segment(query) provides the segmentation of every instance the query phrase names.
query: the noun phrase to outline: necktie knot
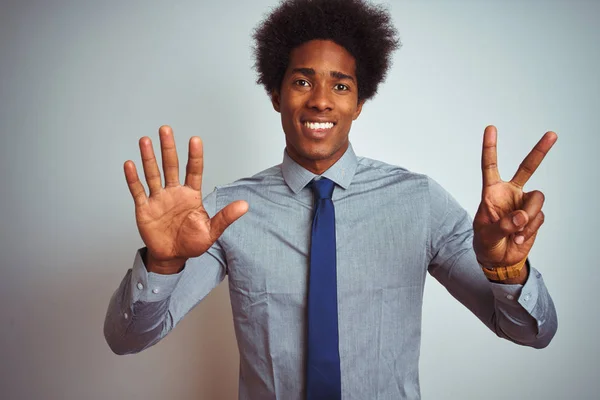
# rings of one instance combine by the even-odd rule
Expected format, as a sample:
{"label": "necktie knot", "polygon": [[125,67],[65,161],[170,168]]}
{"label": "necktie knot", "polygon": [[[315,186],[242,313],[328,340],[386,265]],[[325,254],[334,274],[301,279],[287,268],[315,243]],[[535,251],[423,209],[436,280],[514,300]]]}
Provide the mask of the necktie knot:
{"label": "necktie knot", "polygon": [[333,194],[334,186],[334,182],[326,178],[321,178],[321,179],[313,181],[312,185],[312,189],[314,193],[316,200],[327,199],[331,199]]}

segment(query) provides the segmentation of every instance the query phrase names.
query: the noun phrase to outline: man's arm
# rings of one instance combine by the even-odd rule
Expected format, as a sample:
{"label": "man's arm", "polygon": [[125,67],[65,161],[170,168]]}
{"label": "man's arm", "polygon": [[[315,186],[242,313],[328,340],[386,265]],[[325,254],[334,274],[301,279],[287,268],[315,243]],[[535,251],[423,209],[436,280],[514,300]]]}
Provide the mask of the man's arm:
{"label": "man's arm", "polygon": [[[128,271],[110,300],[104,324],[104,334],[109,347],[117,354],[125,354],[136,353],[156,343],[170,332],[177,323],[216,286],[224,279],[226,272],[225,254],[217,241],[209,250],[199,257],[189,259],[181,271],[174,274],[161,274],[148,271],[145,261],[146,247],[137,252],[132,269]],[[216,190],[204,199],[204,204],[209,215],[214,215],[216,207]]]}
{"label": "man's arm", "polygon": [[[489,125],[484,132],[481,161],[482,177],[482,192],[481,201],[472,225],[465,211],[437,184],[430,182],[431,207],[431,221],[430,272],[458,299],[476,314],[485,323],[500,336],[521,344],[537,347],[546,347],[557,330],[557,319],[553,303],[544,284],[540,273],[529,266],[523,267],[544,219],[542,210],[544,195],[538,190],[524,192],[523,187],[535,171],[557,140],[555,132],[547,132],[525,158],[510,181],[501,180],[497,164],[497,129]],[[489,283],[488,279],[498,281]]]}
{"label": "man's arm", "polygon": [[430,179],[431,216],[430,220],[431,232],[429,272],[458,300],[470,310],[487,326],[500,337],[505,338],[519,344],[539,348],[547,346],[556,332],[557,326],[557,318],[555,308],[541,275],[535,268],[530,268],[525,285],[515,284],[492,283],[484,276],[473,249],[473,231],[470,218],[464,209],[442,188],[434,181]]}
{"label": "man's arm", "polygon": [[182,317],[225,277],[225,256],[217,241],[226,228],[248,211],[248,204],[243,201],[236,201],[223,207],[217,207],[215,191],[203,201],[201,192],[203,172],[203,146],[199,137],[190,138],[185,180],[183,186],[179,180],[179,163],[173,133],[170,127],[164,126],[159,129],[160,143],[164,176],[164,187],[151,140],[147,137],[140,138],[139,143],[143,169],[149,191],[148,195],[138,176],[135,165],[131,160],[124,163],[124,171],[127,183],[135,204],[136,224],[146,248],[136,256],[133,268],[129,271],[111,300],[105,321],[104,333],[107,341],[115,353],[121,354],[139,351],[155,343],[167,334]]}

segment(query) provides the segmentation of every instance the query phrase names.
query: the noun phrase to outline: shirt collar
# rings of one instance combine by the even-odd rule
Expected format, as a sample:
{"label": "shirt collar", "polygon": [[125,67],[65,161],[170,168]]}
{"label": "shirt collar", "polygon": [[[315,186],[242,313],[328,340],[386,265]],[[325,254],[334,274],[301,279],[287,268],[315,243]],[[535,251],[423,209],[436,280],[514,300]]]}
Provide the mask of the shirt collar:
{"label": "shirt collar", "polygon": [[[358,165],[358,161],[350,143],[344,155],[340,159],[321,175],[331,180],[344,189],[347,189],[353,178]],[[296,195],[302,189],[318,175],[307,170],[292,159],[284,149],[283,161],[281,165],[282,172],[285,182]]]}

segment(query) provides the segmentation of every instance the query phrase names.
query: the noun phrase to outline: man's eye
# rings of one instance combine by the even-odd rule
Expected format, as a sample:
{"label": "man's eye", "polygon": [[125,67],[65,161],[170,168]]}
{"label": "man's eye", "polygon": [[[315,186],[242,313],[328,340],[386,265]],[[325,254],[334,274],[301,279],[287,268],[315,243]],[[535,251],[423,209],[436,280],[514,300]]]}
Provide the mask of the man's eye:
{"label": "man's eye", "polygon": [[336,84],[335,86],[335,90],[344,91],[349,90],[348,86],[347,86],[343,84]]}
{"label": "man's eye", "polygon": [[302,79],[296,80],[295,83],[296,85],[305,87],[310,85],[309,84],[308,81]]}

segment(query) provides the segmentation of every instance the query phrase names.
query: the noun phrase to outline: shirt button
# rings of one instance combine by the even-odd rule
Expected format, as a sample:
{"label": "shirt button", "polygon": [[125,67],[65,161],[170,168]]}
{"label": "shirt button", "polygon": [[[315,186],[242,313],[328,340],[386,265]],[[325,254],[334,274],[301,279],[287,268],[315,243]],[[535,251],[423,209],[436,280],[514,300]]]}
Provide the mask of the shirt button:
{"label": "shirt button", "polygon": [[153,290],[152,288],[152,293],[157,294],[159,293],[159,289],[158,288],[154,288]]}
{"label": "shirt button", "polygon": [[144,287],[142,283],[140,282],[138,283],[137,284],[137,288],[140,290],[142,290]]}
{"label": "shirt button", "polygon": [[129,317],[127,313],[124,313],[123,315],[125,320],[126,318],[126,321]]}
{"label": "shirt button", "polygon": [[524,301],[529,301],[531,297],[530,294],[526,294],[524,297]]}
{"label": "shirt button", "polygon": [[506,295],[506,298],[509,300],[513,300],[514,298],[514,296],[510,294]]}
{"label": "shirt button", "polygon": [[541,273],[537,272],[535,273],[537,274],[535,274],[537,278],[541,278]]}

